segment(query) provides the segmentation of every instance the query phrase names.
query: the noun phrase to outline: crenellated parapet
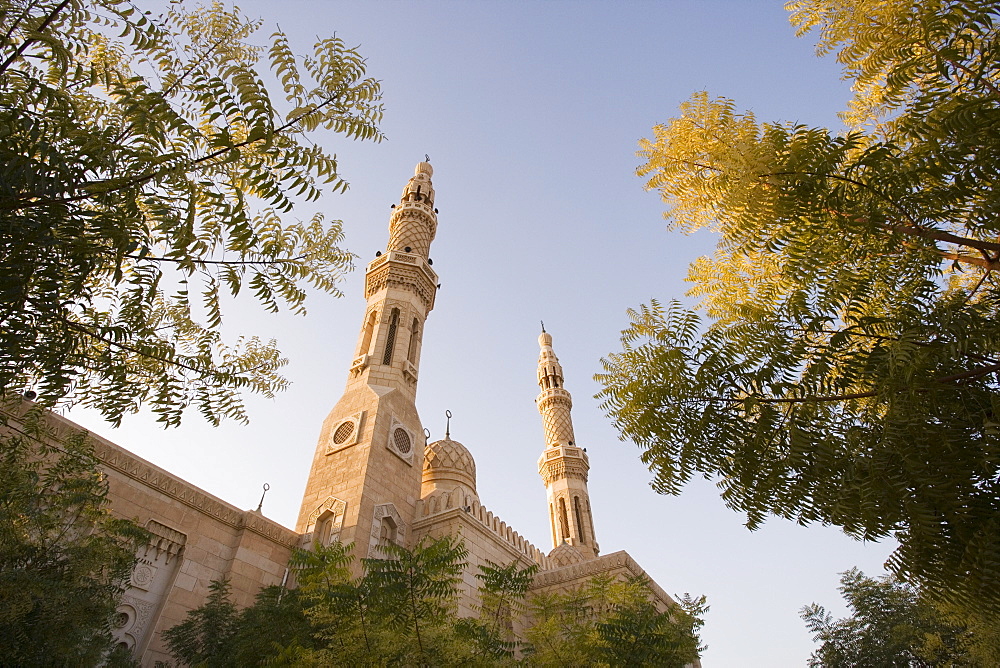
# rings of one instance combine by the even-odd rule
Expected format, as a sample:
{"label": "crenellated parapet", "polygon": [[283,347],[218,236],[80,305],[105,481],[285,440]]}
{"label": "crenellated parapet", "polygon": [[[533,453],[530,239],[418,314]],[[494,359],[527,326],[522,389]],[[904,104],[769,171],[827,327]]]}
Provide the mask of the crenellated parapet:
{"label": "crenellated parapet", "polygon": [[476,497],[459,493],[450,494],[444,491],[440,491],[430,497],[418,501],[416,526],[425,525],[435,521],[440,521],[446,513],[458,512],[487,530],[497,538],[544,569],[551,567],[545,554],[480,503]]}

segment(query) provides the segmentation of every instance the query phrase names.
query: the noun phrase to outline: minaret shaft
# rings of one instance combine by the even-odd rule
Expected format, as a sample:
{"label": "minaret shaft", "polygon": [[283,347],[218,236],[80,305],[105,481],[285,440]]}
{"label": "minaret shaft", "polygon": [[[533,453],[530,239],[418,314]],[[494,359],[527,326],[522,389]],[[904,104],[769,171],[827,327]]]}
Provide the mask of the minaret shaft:
{"label": "minaret shaft", "polygon": [[564,388],[562,368],[552,348],[552,336],[543,331],[539,339],[541,349],[538,366],[538,380],[541,391],[537,399],[537,407],[542,417],[546,448],[538,462],[539,472],[546,487],[554,549],[566,543],[576,548],[584,558],[597,557],[599,550],[594,530],[587,481],[589,469],[589,459],[585,451],[576,445],[571,416],[572,401],[570,393]]}
{"label": "minaret shaft", "polygon": [[344,392],[323,423],[297,524],[297,531],[325,543],[335,539],[354,543],[358,557],[379,557],[379,546],[388,540],[406,545],[420,491],[424,438],[422,426],[414,404],[424,323],[434,304],[438,280],[427,256],[437,228],[430,164],[419,162],[390,218],[388,247],[367,266],[365,292],[367,305]]}

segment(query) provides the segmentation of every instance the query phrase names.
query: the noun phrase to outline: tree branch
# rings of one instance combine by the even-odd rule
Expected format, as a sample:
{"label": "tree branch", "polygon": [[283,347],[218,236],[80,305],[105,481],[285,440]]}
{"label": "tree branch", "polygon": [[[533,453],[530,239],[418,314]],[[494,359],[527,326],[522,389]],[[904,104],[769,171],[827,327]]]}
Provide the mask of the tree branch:
{"label": "tree branch", "polygon": [[[36,41],[34,38],[28,38],[7,59],[0,64],[0,74],[6,71],[13,62],[22,55],[29,46]],[[70,2],[70,0],[64,0],[49,13],[35,32],[39,33],[43,32],[56,17]]]}
{"label": "tree branch", "polygon": [[[1000,243],[985,241],[956,235],[948,232],[916,226],[886,224],[884,228],[922,238],[942,241],[972,248],[982,251],[992,251],[1000,253]],[[1000,263],[996,258],[991,258],[987,261],[980,262],[978,258],[969,258],[964,255],[951,258],[994,269],[1000,267]]]}
{"label": "tree branch", "polygon": [[154,355],[140,350],[132,346],[108,339],[93,331],[81,324],[65,318],[61,318],[70,328],[75,330],[110,346],[113,346],[140,356],[155,360],[163,363],[194,372],[203,378],[219,375],[219,373],[197,368],[181,362],[160,356]]}
{"label": "tree branch", "polygon": [[[50,204],[61,204],[85,200],[93,196],[89,191],[81,194],[64,197],[56,197],[44,199],[32,199],[41,197],[44,193],[31,193],[19,196],[10,204],[0,207],[0,209],[19,210]],[[187,166],[187,170],[192,170],[199,165],[214,159],[224,154],[265,140],[267,138],[248,139],[219,149],[201,157],[191,160]],[[290,120],[281,126],[273,130],[272,136],[280,134],[297,123],[337,100],[337,96],[331,96],[324,102],[313,109]],[[146,172],[115,187],[112,191],[117,191],[129,187],[142,185],[163,173],[163,168]],[[73,189],[78,190],[107,183],[107,181],[95,181],[78,185]]]}
{"label": "tree branch", "polygon": [[[781,397],[783,398],[750,396],[739,398],[717,397],[700,397],[691,399],[697,401],[738,403],[749,401],[754,401],[760,403],[778,404],[822,402],[831,402],[863,398],[870,398],[878,395],[878,391],[870,391],[837,395],[825,395],[806,397]],[[961,380],[976,378],[1000,371],[1000,362],[986,366],[933,379],[935,383],[946,383]]]}
{"label": "tree branch", "polygon": [[220,265],[229,266],[252,265],[270,265],[291,263],[302,260],[308,257],[308,253],[296,257],[268,260],[246,260],[236,261],[193,259],[189,260],[165,257],[142,256],[134,254],[125,254],[123,257],[136,260],[146,260],[160,262],[166,262],[181,263],[190,262],[196,265]]}

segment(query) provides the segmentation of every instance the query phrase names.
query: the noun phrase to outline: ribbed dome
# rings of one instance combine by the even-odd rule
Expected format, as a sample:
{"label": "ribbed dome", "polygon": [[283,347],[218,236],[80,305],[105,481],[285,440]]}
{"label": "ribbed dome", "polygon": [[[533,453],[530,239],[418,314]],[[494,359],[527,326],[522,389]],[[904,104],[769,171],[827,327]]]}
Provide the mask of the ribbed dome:
{"label": "ribbed dome", "polygon": [[586,560],[585,556],[577,549],[573,546],[567,543],[563,543],[551,551],[548,556],[549,560],[557,567],[562,567],[582,562]]}
{"label": "ribbed dome", "polygon": [[459,442],[446,438],[430,444],[425,448],[422,479],[424,484],[435,483],[437,487],[442,483],[460,483],[466,485],[475,493],[476,487],[476,468],[474,460],[470,452]]}

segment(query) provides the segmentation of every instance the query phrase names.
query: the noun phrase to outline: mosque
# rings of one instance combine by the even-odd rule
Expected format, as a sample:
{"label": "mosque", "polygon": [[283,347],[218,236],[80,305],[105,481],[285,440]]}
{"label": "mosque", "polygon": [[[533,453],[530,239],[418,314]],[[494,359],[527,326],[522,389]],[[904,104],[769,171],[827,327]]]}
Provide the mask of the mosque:
{"label": "mosque", "polygon": [[[293,549],[337,540],[353,544],[357,557],[381,558],[388,542],[410,547],[425,537],[460,536],[469,552],[459,600],[459,614],[473,616],[477,599],[477,566],[488,562],[539,566],[531,592],[568,590],[581,585],[595,575],[637,576],[646,574],[625,551],[600,553],[587,485],[589,469],[587,450],[576,442],[571,417],[572,399],[563,382],[563,370],[554,351],[552,335],[541,331],[537,406],[542,418],[544,441],[537,468],[546,489],[551,533],[552,548],[546,552],[531,543],[482,504],[476,489],[476,463],[467,448],[449,437],[429,443],[415,406],[424,324],[434,306],[439,281],[428,254],[438,226],[431,164],[419,162],[390,218],[388,244],[366,268],[366,309],[344,393],[322,424],[296,527],[290,530],[252,510],[241,510],[94,434],[95,451],[108,478],[112,512],[143,524],[153,537],[141,551],[116,619],[116,635],[146,667],[169,659],[161,634],[206,601],[210,581],[228,577],[236,604],[249,606],[260,587],[289,582],[288,561]],[[65,418],[52,416],[55,440],[82,429]],[[653,594],[664,609],[674,601],[652,580]]]}

